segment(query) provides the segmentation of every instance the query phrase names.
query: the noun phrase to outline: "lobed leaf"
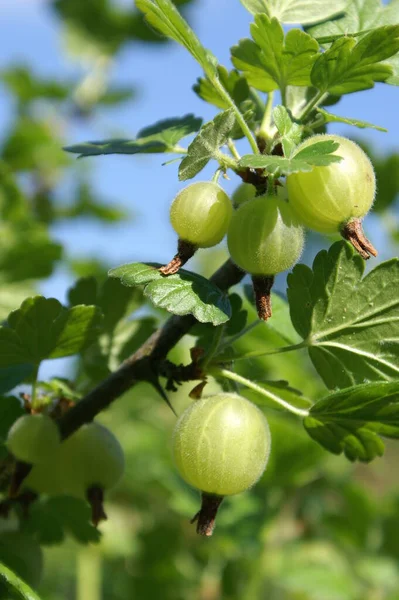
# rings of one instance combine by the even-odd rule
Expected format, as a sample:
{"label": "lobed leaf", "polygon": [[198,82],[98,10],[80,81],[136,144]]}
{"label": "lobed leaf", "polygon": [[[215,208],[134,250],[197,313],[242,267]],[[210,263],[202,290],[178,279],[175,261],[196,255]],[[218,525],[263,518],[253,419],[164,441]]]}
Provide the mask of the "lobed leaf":
{"label": "lobed leaf", "polygon": [[162,265],[137,263],[131,263],[109,270],[109,276],[119,278],[123,285],[130,286],[144,285],[144,295],[150,299],[155,306],[163,308],[176,315],[184,315],[191,314],[202,323],[211,323],[216,326],[229,320],[231,313],[231,307],[227,296],[218,288],[204,277],[181,269],[177,274],[166,277],[161,274],[158,269]]}
{"label": "lobed leaf", "polygon": [[333,3],[328,0],[240,0],[246,9],[253,14],[260,13],[266,13],[270,18],[274,17],[282,23],[287,24],[297,23],[306,24],[317,23],[331,18],[347,9],[347,0],[338,0]]}
{"label": "lobed leaf", "polygon": [[392,67],[381,62],[396,54],[399,50],[399,25],[381,27],[367,34],[358,42],[352,37],[342,37],[333,42],[331,46],[319,56],[312,69],[311,76],[311,81],[314,86],[323,92],[340,95],[372,88],[375,82],[385,82],[392,74]]}
{"label": "lobed leaf", "polygon": [[324,166],[341,160],[341,157],[331,153],[333,153],[339,145],[335,142],[329,141],[317,142],[301,150],[290,158],[281,157],[272,155],[244,155],[239,162],[239,167],[245,168],[264,169],[271,173],[278,175],[299,172],[308,172],[313,170],[314,166]]}
{"label": "lobed leaf", "polygon": [[69,356],[79,352],[94,341],[99,333],[101,318],[100,310],[95,306],[76,306],[70,309],[66,309],[54,298],[47,299],[41,296],[25,299],[20,308],[10,313],[7,320],[7,325],[0,327],[0,367],[8,367],[13,365],[38,364],[45,359]]}
{"label": "lobed leaf", "polygon": [[306,86],[310,85],[310,74],[314,63],[318,56],[319,46],[316,40],[304,32],[298,29],[291,29],[285,36],[282,27],[276,18],[271,19],[265,14],[256,14],[254,22],[251,26],[251,33],[253,40],[245,39],[231,49],[233,65],[243,72],[249,84],[260,91],[267,92],[278,89],[285,89],[287,85]]}
{"label": "lobed leaf", "polygon": [[383,454],[384,444],[380,436],[399,439],[399,381],[390,383],[382,382],[357,385],[331,394],[317,402],[309,411],[309,417],[305,418],[304,425],[309,435],[329,451],[338,454],[344,453],[351,460],[357,460],[368,462]]}
{"label": "lobed leaf", "polygon": [[272,113],[274,122],[280,135],[280,140],[283,146],[284,156],[289,158],[292,154],[295,148],[301,140],[302,134],[302,128],[291,120],[291,118],[287,110],[284,106],[280,105],[274,108]]}
{"label": "lobed leaf", "polygon": [[198,118],[191,114],[188,114],[183,117],[172,118],[163,120],[141,130],[138,134],[137,138],[132,140],[120,139],[116,139],[101,141],[87,142],[66,147],[63,149],[69,152],[79,154],[78,158],[89,156],[115,154],[161,153],[175,152],[179,150],[175,146],[180,140],[189,135],[198,131],[202,123],[202,119]]}
{"label": "lobed leaf", "polygon": [[218,114],[213,120],[203,125],[198,134],[191,143],[188,148],[187,154],[179,166],[179,180],[185,181],[194,177],[203,169],[212,158],[218,159],[219,148],[226,143],[234,127],[236,120],[234,109],[232,108]]}
{"label": "lobed leaf", "polygon": [[[220,82],[238,107],[246,100],[250,99],[250,91],[247,80],[235,70],[228,71],[223,65],[217,65],[217,74]],[[227,110],[231,106],[215,87],[211,81],[207,78],[198,78],[196,84],[192,87],[198,96],[207,102],[223,110]]]}
{"label": "lobed leaf", "polygon": [[399,259],[392,259],[378,265],[362,279],[365,263],[347,242],[337,242],[327,251],[320,251],[314,261],[312,269],[304,265],[297,265],[288,276],[288,296],[292,321],[295,328],[306,342],[310,358],[319,374],[329,389],[342,388],[369,381],[393,380],[399,378],[399,299],[397,295],[399,280]]}

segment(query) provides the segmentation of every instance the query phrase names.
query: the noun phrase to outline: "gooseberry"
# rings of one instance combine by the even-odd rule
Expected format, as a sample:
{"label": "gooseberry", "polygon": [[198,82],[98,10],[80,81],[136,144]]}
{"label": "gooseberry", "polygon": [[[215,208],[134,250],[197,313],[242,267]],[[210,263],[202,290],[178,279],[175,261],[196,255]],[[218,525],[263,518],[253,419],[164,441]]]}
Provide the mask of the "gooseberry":
{"label": "gooseberry", "polygon": [[364,258],[369,258],[370,254],[376,255],[376,251],[371,244],[364,236],[361,226],[361,220],[369,211],[374,201],[376,186],[373,166],[365,153],[356,143],[341,136],[327,134],[314,136],[306,140],[298,147],[297,152],[317,142],[330,140],[339,143],[339,147],[333,153],[343,158],[340,162],[331,163],[327,166],[314,167],[312,171],[293,173],[287,176],[287,185],[289,200],[293,210],[302,223],[311,229],[323,233],[329,233],[340,232],[345,238],[349,240]]}
{"label": "gooseberry", "polygon": [[58,428],[55,422],[48,416],[44,414],[37,414],[33,415],[25,415],[16,420],[8,432],[7,443],[8,449],[18,460],[35,465],[43,462],[57,450],[60,444],[60,436]]}
{"label": "gooseberry", "polygon": [[241,183],[234,191],[231,198],[233,206],[237,208],[242,204],[243,204],[249,200],[254,199],[256,195],[256,189],[254,185],[245,183]]}
{"label": "gooseberry", "polygon": [[241,396],[231,393],[220,393],[213,396],[196,401],[188,407],[178,420],[173,435],[173,454],[178,471],[186,482],[203,492],[203,507],[197,516],[199,525],[198,532],[211,535],[216,511],[223,497],[240,493],[254,485],[264,472],[269,456],[271,440],[267,420],[261,411],[253,404]]}
{"label": "gooseberry", "polygon": [[302,252],[304,241],[304,232],[296,217],[292,213],[288,202],[276,195],[264,195],[249,201],[240,206],[234,213],[230,224],[227,238],[230,255],[237,266],[251,274],[253,280],[259,317],[265,320],[271,316],[270,293],[274,275],[290,268],[296,263]]}
{"label": "gooseberry", "polygon": [[171,223],[179,238],[178,253],[170,263],[159,270],[164,274],[169,275],[176,272],[195,252],[197,248],[204,248],[211,247],[219,243],[226,234],[232,213],[232,205],[228,196],[222,188],[214,182],[196,182],[186,187],[178,193],[171,205],[170,214]]}

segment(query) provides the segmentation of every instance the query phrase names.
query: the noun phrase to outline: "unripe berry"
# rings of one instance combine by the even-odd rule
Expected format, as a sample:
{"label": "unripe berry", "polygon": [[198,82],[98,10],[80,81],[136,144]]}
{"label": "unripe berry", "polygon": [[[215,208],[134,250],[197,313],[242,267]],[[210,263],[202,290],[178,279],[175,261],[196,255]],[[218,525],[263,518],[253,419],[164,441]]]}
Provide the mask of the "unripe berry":
{"label": "unripe berry", "polygon": [[261,411],[252,403],[236,394],[226,393],[219,394],[194,402],[182,415],[177,422],[173,436],[173,453],[176,465],[181,475],[186,482],[206,493],[219,496],[238,494],[255,484],[265,470],[270,450],[270,434],[267,420]]}
{"label": "unripe berry", "polygon": [[322,141],[333,141],[340,144],[333,154],[343,157],[341,161],[324,166],[316,167],[310,172],[298,172],[287,176],[287,185],[289,201],[300,220],[308,227],[322,233],[329,233],[338,232],[348,221],[365,216],[373,204],[376,187],[373,167],[369,159],[362,149],[354,142],[340,136],[327,134],[310,137],[298,147],[298,151]]}
{"label": "unripe berry", "polygon": [[255,198],[256,193],[256,189],[254,185],[245,183],[241,183],[235,190],[232,195],[232,203],[235,208],[237,208],[246,202]]}
{"label": "unripe berry", "polygon": [[302,252],[304,241],[304,234],[303,229],[293,215],[287,202],[281,200],[276,196],[265,196],[258,197],[243,204],[235,212],[231,221],[228,233],[228,247],[232,260],[242,269],[253,275],[267,275],[271,276],[290,268],[296,263]]}
{"label": "unripe berry", "polygon": [[373,203],[376,189],[375,177],[373,167],[368,157],[357,144],[343,137],[335,135],[317,135],[308,139],[299,146],[298,151],[320,141],[333,141],[340,144],[334,154],[342,157],[341,161],[326,166],[314,167],[312,171],[294,173],[287,176],[287,186],[290,203],[298,218],[306,226],[321,233],[329,233],[340,232],[344,238],[348,239],[363,258],[367,259],[371,255],[376,256],[377,252],[370,242],[364,236],[360,220],[368,213]]}
{"label": "unripe berry", "polygon": [[207,182],[196,182],[186,187],[178,193],[172,203],[170,211],[170,217],[172,225],[180,239],[201,248],[211,247],[219,243],[226,233],[232,213],[231,201],[223,189],[216,183],[209,181]]}
{"label": "unripe berry", "polygon": [[44,414],[37,414],[35,415],[25,415],[16,420],[8,432],[7,443],[8,449],[17,459],[34,465],[46,461],[48,457],[56,452],[60,444],[60,437],[58,428],[54,421],[48,416]]}

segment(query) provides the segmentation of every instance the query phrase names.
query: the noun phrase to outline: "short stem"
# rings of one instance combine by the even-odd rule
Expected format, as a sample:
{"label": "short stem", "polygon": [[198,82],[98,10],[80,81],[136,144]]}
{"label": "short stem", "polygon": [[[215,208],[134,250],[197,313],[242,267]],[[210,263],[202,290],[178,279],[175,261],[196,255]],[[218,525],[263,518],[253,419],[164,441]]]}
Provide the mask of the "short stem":
{"label": "short stem", "polygon": [[239,161],[241,157],[232,139],[230,137],[227,142],[227,145],[233,157],[238,161]]}
{"label": "short stem", "polygon": [[332,43],[337,40],[342,38],[343,37],[358,37],[362,35],[364,35],[372,31],[371,29],[367,29],[365,30],[353,33],[346,33],[328,36],[320,37],[315,37],[316,41],[320,44],[328,43]]}
{"label": "short stem", "polygon": [[258,385],[254,382],[227,369],[215,367],[211,369],[211,374],[215,377],[224,377],[234,381],[246,387],[251,389],[289,411],[290,412],[299,416],[304,417],[308,416],[309,414],[308,410],[298,408],[293,406],[283,399]]}
{"label": "short stem", "polygon": [[183,154],[187,154],[188,150],[185,148],[178,145],[176,145],[168,149],[169,154],[170,153]]}
{"label": "short stem", "polygon": [[325,98],[328,94],[325,92],[319,91],[306,105],[301,113],[298,118],[299,121],[304,121],[316,106],[320,104]]}
{"label": "short stem", "polygon": [[40,600],[39,596],[23,581],[8,568],[4,564],[0,562],[0,581],[4,583],[6,587],[10,590],[10,593],[15,594],[19,598],[23,600]]}
{"label": "short stem", "polygon": [[232,168],[230,169],[235,170],[238,168],[237,161],[226,154],[220,151],[219,151],[215,153],[215,155],[216,160],[220,163],[221,167],[228,168]]}
{"label": "short stem", "polygon": [[32,386],[31,399],[31,406],[33,407],[35,402],[37,393],[38,373],[39,369],[39,365],[37,365],[34,371],[33,376]]}
{"label": "short stem", "polygon": [[268,94],[262,121],[259,129],[258,136],[259,136],[267,140],[271,137],[271,117],[273,105],[274,93],[272,90]]}
{"label": "short stem", "polygon": [[272,315],[271,296],[271,291],[274,281],[274,276],[252,276],[253,288],[254,289],[256,306],[258,315],[260,319],[265,321],[269,319]]}
{"label": "short stem", "polygon": [[210,494],[203,492],[202,495],[201,508],[190,522],[198,524],[196,529],[197,533],[208,537],[212,535],[215,525],[216,516],[221,503],[223,501],[223,497]]}
{"label": "short stem", "polygon": [[259,154],[259,150],[255,139],[252,132],[249,127],[239,109],[234,102],[217,77],[212,78],[212,83],[216,89],[234,111],[236,116],[237,121],[242,131],[247,138],[250,144],[254,154]]}
{"label": "short stem", "polygon": [[225,328],[224,324],[215,328],[216,330],[210,347],[207,354],[201,364],[203,371],[206,371],[206,368],[213,358],[217,352],[219,348],[223,335]]}
{"label": "short stem", "polygon": [[218,183],[220,175],[221,175],[221,170],[219,167],[215,172],[213,176],[212,177],[211,181],[215,183]]}
{"label": "short stem", "polygon": [[172,275],[178,272],[181,267],[196,253],[197,247],[189,242],[179,239],[178,242],[178,250],[176,254],[170,262],[159,269],[160,273],[166,276]]}
{"label": "short stem", "polygon": [[234,336],[228,338],[219,348],[223,349],[227,346],[231,347],[233,344],[253,329],[261,324],[260,321],[255,321],[248,325],[238,333]]}
{"label": "short stem", "polygon": [[371,255],[376,257],[378,253],[372,244],[365,236],[362,228],[362,224],[360,219],[355,219],[344,225],[341,230],[341,234],[345,239],[349,241],[362,258],[365,260],[369,259]]}

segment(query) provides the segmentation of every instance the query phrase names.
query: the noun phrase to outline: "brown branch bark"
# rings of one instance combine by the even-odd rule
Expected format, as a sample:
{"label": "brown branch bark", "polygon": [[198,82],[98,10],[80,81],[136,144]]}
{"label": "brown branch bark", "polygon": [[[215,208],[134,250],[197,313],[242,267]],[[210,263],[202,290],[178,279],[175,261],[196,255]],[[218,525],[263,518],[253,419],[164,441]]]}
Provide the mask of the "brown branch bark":
{"label": "brown branch bark", "polygon": [[[157,372],[157,363],[165,359],[169,352],[191,328],[197,322],[192,315],[179,317],[175,316],[170,317],[163,327],[158,330],[130,357],[125,361],[118,370],[114,372],[89,393],[63,416],[58,422],[62,438],[67,438],[86,422],[90,422],[97,414],[106,408],[115,400],[135,385],[138,381],[150,381]],[[223,291],[227,291],[232,286],[240,282],[244,276],[244,272],[237,268],[229,259],[211,276],[211,281]]]}

